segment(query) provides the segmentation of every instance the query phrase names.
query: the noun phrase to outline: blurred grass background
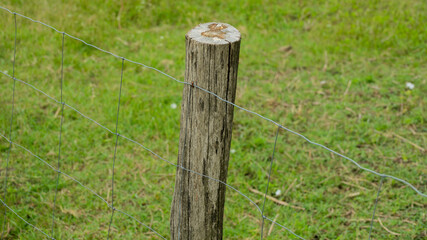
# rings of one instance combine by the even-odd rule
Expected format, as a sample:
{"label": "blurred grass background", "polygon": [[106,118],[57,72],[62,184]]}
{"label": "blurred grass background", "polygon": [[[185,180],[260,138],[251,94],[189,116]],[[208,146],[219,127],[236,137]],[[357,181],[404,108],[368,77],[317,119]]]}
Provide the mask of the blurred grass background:
{"label": "blurred grass background", "polygon": [[[109,1],[19,1],[2,1],[1,6],[46,23],[104,49],[157,68],[179,79],[184,80],[185,33],[199,23],[217,21],[229,23],[242,32],[242,42],[236,103],[272,119],[312,139],[354,159],[366,167],[407,180],[423,192],[427,192],[426,122],[427,82],[427,6],[423,0],[274,1],[270,0],[226,1],[141,1],[131,0]],[[367,239],[373,206],[380,178],[357,169],[353,164],[282,130],[279,136],[269,195],[305,210],[298,210],[266,201],[266,215],[307,239]],[[177,156],[181,94],[183,86],[153,71],[127,62],[125,66],[119,127],[120,133],[138,141],[173,162]],[[168,238],[170,206],[174,187],[175,168],[149,154],[133,143],[120,139],[115,170],[115,205],[148,225]],[[120,76],[121,60],[66,37],[64,67],[64,101],[109,128],[114,129]],[[65,107],[61,154],[61,170],[77,179],[111,202],[112,164],[115,136]],[[261,205],[263,197],[252,190],[264,192],[276,128],[267,122],[236,109],[235,116],[228,182]],[[20,148],[13,147],[10,159],[7,204],[28,221],[50,234],[57,173]],[[61,34],[19,17],[15,76],[36,86],[55,98],[60,99]],[[24,146],[53,165],[57,165],[60,106],[27,86],[17,82],[12,136],[14,141]],[[54,232],[55,239],[106,239],[111,211],[101,200],[79,185],[61,175],[59,185]],[[427,239],[427,200],[398,182],[387,179],[384,183],[374,224],[373,239]],[[227,189],[224,239],[260,239],[261,216],[245,198]],[[14,25],[13,15],[2,10],[0,14],[0,70],[12,73]],[[112,235],[113,239],[159,239],[151,231],[124,215],[115,214]],[[0,74],[0,133],[9,135],[13,80]],[[6,239],[43,239],[43,235],[7,210]],[[266,222],[267,239],[294,239],[286,230]],[[1,172],[3,182],[9,143],[0,138]],[[407,81],[415,85],[413,89],[406,87]]]}

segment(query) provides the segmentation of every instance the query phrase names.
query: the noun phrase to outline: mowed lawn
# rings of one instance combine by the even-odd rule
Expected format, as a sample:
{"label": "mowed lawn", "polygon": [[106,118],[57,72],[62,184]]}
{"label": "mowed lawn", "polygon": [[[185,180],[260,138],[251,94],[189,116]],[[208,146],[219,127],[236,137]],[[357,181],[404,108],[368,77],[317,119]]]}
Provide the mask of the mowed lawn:
{"label": "mowed lawn", "polygon": [[[427,4],[422,0],[274,1],[270,0],[226,1],[119,0],[115,1],[5,1],[0,6],[46,23],[108,51],[159,69],[184,81],[185,61],[185,33],[199,23],[216,21],[229,23],[241,31],[242,38],[236,103],[271,119],[311,139],[353,159],[364,167],[406,180],[422,192],[427,194],[427,26]],[[291,205],[285,206],[268,199],[265,206],[265,215],[306,239],[368,239],[371,217],[381,177],[359,169],[351,162],[310,143],[292,133],[281,130],[278,139],[268,195]],[[10,126],[13,80],[0,73],[0,133],[29,150],[51,165],[61,170],[111,203],[112,197],[112,168],[116,136],[65,105],[59,158],[59,135],[61,120],[61,105],[25,84],[16,81],[13,121]],[[54,204],[57,173],[44,163],[16,145],[12,147],[9,158],[6,199],[4,186],[9,143],[0,136],[1,176],[1,199],[22,218],[56,239],[106,239],[112,210],[100,198],[65,175],[60,174],[55,209]],[[140,143],[171,162],[176,162],[178,149],[180,108],[183,85],[157,72],[125,61],[118,132]],[[123,138],[119,138],[115,167],[114,206],[130,215],[169,239],[170,210],[175,180],[175,167],[157,158],[140,146]],[[63,102],[115,132],[121,69],[121,60],[66,36],[64,41]],[[265,190],[277,126],[254,115],[235,109],[228,182],[261,207]],[[17,16],[17,35],[15,77],[33,85],[50,96],[61,102],[61,53],[62,35],[44,26]],[[372,239],[427,239],[427,199],[400,182],[387,178],[383,182],[372,232]],[[260,239],[262,217],[258,210],[243,196],[228,187],[224,220],[224,239]],[[0,9],[0,71],[13,75],[14,15]],[[110,239],[161,239],[150,229],[124,214],[115,212]],[[6,239],[48,239],[2,205],[0,221]],[[297,239],[285,229],[266,220],[263,239]]]}

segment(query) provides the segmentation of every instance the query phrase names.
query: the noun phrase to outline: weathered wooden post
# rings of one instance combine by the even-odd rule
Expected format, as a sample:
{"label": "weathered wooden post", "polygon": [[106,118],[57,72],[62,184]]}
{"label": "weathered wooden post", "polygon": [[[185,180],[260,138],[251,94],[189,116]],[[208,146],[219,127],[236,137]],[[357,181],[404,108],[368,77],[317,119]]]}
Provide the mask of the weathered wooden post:
{"label": "weathered wooden post", "polygon": [[[186,64],[185,81],[193,85],[184,85],[183,93],[179,147],[178,164],[188,169],[211,177],[226,182],[232,131],[233,115],[233,106],[198,88],[206,89],[231,102],[235,100],[240,44],[241,37],[239,31],[230,25],[222,23],[207,23],[199,25],[186,34]],[[188,171],[178,167],[177,169],[175,189],[171,212],[171,239],[192,239],[197,240],[222,239],[223,229],[223,220],[226,186],[219,182]]]}

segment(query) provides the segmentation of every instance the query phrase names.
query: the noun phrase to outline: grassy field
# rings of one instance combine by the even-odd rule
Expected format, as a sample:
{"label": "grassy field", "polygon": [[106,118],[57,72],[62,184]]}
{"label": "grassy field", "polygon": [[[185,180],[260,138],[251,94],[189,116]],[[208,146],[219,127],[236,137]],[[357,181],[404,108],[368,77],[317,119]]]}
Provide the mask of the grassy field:
{"label": "grassy field", "polygon": [[[121,56],[158,68],[179,79],[184,81],[185,33],[199,23],[215,21],[228,22],[242,32],[242,41],[236,104],[250,109],[358,161],[362,166],[407,180],[423,193],[427,193],[427,66],[427,4],[422,0],[376,0],[286,1],[280,0],[218,1],[127,0],[115,1],[16,1],[4,0],[0,5],[43,22]],[[290,133],[280,131],[268,195],[304,209],[295,209],[267,201],[265,214],[306,239],[367,239],[374,204],[380,178],[357,168],[354,164],[313,145]],[[125,63],[119,129],[119,133],[136,140],[172,162],[176,162],[178,146],[180,109],[182,85],[156,72],[131,63]],[[175,168],[151,155],[138,145],[120,138],[115,169],[115,206],[148,225],[169,239],[169,215],[174,186]],[[63,101],[114,131],[120,78],[121,60],[65,37]],[[111,183],[115,136],[65,106],[63,124],[60,169],[111,202]],[[228,182],[260,205],[264,197],[253,190],[265,191],[276,127],[262,119],[236,109],[235,116]],[[10,157],[6,203],[27,221],[49,234],[52,234],[52,214],[56,183],[56,172],[20,148],[13,146]],[[61,105],[17,81],[16,86],[12,139],[53,165],[57,166]],[[37,87],[56,99],[60,99],[61,53],[61,34],[17,16],[18,29],[15,76]],[[86,189],[62,175],[60,176],[53,234],[56,239],[106,239],[111,212],[107,205]],[[386,179],[381,193],[372,235],[374,239],[427,239],[427,200],[397,181]],[[254,206],[241,195],[227,188],[224,239],[259,239],[262,218]],[[0,70],[12,74],[14,35],[13,14],[0,10]],[[123,214],[115,213],[112,232],[112,239],[160,239],[150,230]],[[0,73],[0,133],[9,137],[13,81]],[[7,210],[6,239],[45,239],[43,235]],[[266,222],[267,239],[295,239],[287,231]],[[3,184],[9,143],[0,137],[1,175],[1,200],[5,190]],[[414,84],[413,90],[407,87],[407,82]]]}

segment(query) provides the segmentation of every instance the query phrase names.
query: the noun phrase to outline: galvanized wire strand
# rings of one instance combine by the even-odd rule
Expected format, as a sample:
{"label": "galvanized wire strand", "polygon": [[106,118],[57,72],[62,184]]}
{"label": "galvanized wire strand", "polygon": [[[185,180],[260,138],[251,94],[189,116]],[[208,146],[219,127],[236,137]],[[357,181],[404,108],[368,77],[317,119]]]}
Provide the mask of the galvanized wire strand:
{"label": "galvanized wire strand", "polygon": [[[55,171],[62,174],[78,184],[89,191],[103,201],[108,207],[113,208],[117,211],[122,213],[130,217],[140,223],[144,226],[148,228],[162,238],[167,239],[165,238],[148,226],[130,215],[110,205],[107,200],[102,197],[92,189],[86,186],[79,181],[73,177],[57,169],[41,158],[28,149],[19,144],[15,142],[10,141],[7,137],[0,133],[0,137],[4,138],[8,142],[24,150],[34,157],[36,158]],[[235,191],[239,194],[245,198],[255,206],[260,213],[262,212],[258,205],[247,196],[235,188],[228,184],[224,182],[219,180],[186,168],[181,166],[177,164],[173,164],[139,143],[122,135],[118,135],[136,144],[145,149],[153,154],[157,157],[167,162],[176,167],[197,175],[208,178],[209,179],[223,184]],[[291,230],[278,223],[267,217],[264,218],[268,220],[280,227],[281,227],[297,237],[301,239],[305,239],[296,234]]]}
{"label": "galvanized wire strand", "polygon": [[[312,141],[303,135],[286,128],[279,124],[275,125],[283,129],[301,137],[310,143],[321,147],[354,163],[357,167],[361,169],[382,177],[390,178],[395,180],[401,182],[410,187],[417,193],[423,197],[427,197],[427,195],[423,193],[416,188],[411,184],[404,180],[391,175],[383,174],[377,172],[366,168],[362,166],[352,159],[345,156],[318,143]],[[1,73],[10,78],[26,85],[41,93],[50,99],[59,104],[61,104],[61,102],[57,100],[41,90],[30,84],[22,80],[15,78],[4,72],[0,70],[0,74]],[[98,122],[84,114],[75,108],[64,102],[63,104],[76,112],[85,118],[93,122],[99,126],[112,134],[116,135],[114,132]],[[149,152],[155,156],[168,163],[172,165],[177,166],[177,165],[163,158],[159,155],[138,142],[123,135],[119,136],[139,145]],[[229,102],[231,104],[239,108],[244,109],[239,106]],[[222,100],[220,97],[213,93],[212,94],[216,96]],[[267,119],[275,123],[273,120],[266,118]],[[194,86],[195,88],[199,88],[198,86]],[[218,179],[212,179],[216,181]],[[263,119],[264,117],[260,115]],[[257,113],[253,113],[257,115]]]}
{"label": "galvanized wire strand", "polygon": [[[230,185],[222,181],[208,176],[194,171],[190,169],[188,169],[172,162],[162,157],[150,149],[146,147],[140,143],[123,135],[119,134],[119,136],[125,139],[138,145],[146,150],[158,158],[174,166],[198,175],[204,177],[208,178],[214,181],[216,181],[225,185],[233,190],[237,192],[248,200],[261,212],[261,210],[257,204],[248,197],[238,190]],[[85,118],[93,122],[102,128],[111,133],[115,135],[117,134],[113,132],[113,131],[104,126],[93,119],[87,116],[79,111],[73,107],[69,105],[64,102],[63,104],[76,112]],[[55,102],[59,104],[61,104],[61,102],[52,97],[41,90],[30,84],[25,82],[25,81],[19,79],[13,78],[15,80],[31,87],[35,90],[41,93]],[[4,72],[0,70],[0,73],[4,74],[4,75],[9,77],[12,78],[11,76]]]}
{"label": "galvanized wire strand", "polygon": [[115,165],[117,150],[119,136],[118,131],[119,118],[121,97],[123,79],[124,63],[124,59],[122,59],[121,69],[120,86],[118,100],[117,112],[116,121],[116,129],[115,134],[116,132],[116,139],[115,144],[113,161],[112,172],[112,196],[111,194],[112,201],[111,199],[112,212],[108,230],[107,240],[110,238],[110,234],[111,226],[113,222],[114,212],[115,212],[114,203],[114,179],[115,169]]}
{"label": "galvanized wire strand", "polygon": [[85,118],[91,121],[97,125],[104,129],[112,134],[116,134],[114,132],[98,122],[82,113],[75,108],[64,102],[64,105],[76,112]]}
{"label": "galvanized wire strand", "polygon": [[32,88],[38,92],[41,93],[50,99],[59,104],[61,104],[61,102],[57,100],[41,90],[37,88],[33,85],[29,83],[23,81],[12,76],[5,72],[0,70],[0,74],[1,73],[6,76],[12,79],[13,80],[17,81],[26,85]]}
{"label": "galvanized wire strand", "polygon": [[[6,159],[5,177],[4,180],[4,199],[6,202],[7,198],[7,186],[9,163],[10,158],[10,154],[12,147],[12,143],[10,143],[9,146]],[[13,83],[12,105],[10,121],[9,136],[10,139],[12,139],[13,120],[14,112],[15,98],[15,94],[16,80],[14,80]],[[14,47],[13,64],[13,68],[12,77],[14,78],[15,76],[16,51],[17,39],[17,25],[16,14],[14,14],[14,24],[15,28],[14,37]],[[3,239],[3,236],[5,224],[7,218],[6,214],[7,216],[6,208],[3,214],[3,221],[2,226],[1,239]]]}
{"label": "galvanized wire strand", "polygon": [[13,142],[5,136],[4,135],[0,133],[0,136],[8,142],[22,149],[27,152],[31,155],[39,160],[53,170],[66,176],[75,182],[77,182],[77,183],[91,192],[99,198],[110,207],[110,204],[102,197],[93,190],[87,187],[79,181],[77,180],[73,177],[57,169],[53,166],[38,156],[28,149],[21,145],[15,142]]}
{"label": "galvanized wire strand", "polygon": [[[348,160],[354,164],[359,168],[379,176],[384,177],[390,178],[400,182],[408,186],[414,190],[418,194],[423,197],[427,197],[427,194],[425,194],[420,191],[408,182],[402,179],[392,176],[393,175],[382,174],[367,168],[363,167],[354,160],[331,149],[321,144],[312,141],[303,135],[287,128],[277,123],[272,120],[260,115],[257,113],[246,110],[267,120],[275,124],[275,125],[304,139],[311,144],[319,146],[343,158]],[[61,102],[57,100],[41,90],[30,84],[22,80],[15,78],[4,72],[0,70],[0,74],[1,73],[10,78],[26,85],[41,93],[50,99],[59,104],[61,104]],[[93,122],[110,133],[115,134],[114,132],[106,127],[95,120],[80,112],[80,111],[66,103],[63,103],[66,106],[78,113],[85,118]],[[149,152],[172,165],[177,165],[161,157],[141,144],[133,140],[122,135],[119,136],[122,137],[141,146]],[[219,96],[215,94],[210,92],[212,94],[220,99],[225,101],[229,103],[238,108],[245,109],[243,108],[219,97]],[[200,89],[197,85],[193,86]]]}
{"label": "galvanized wire strand", "polygon": [[39,228],[34,225],[30,223],[22,217],[16,212],[11,208],[1,199],[0,200],[0,201],[2,204],[19,218],[27,224],[31,226],[35,229],[42,233],[43,234],[50,239],[51,239],[55,240],[56,239],[50,236],[45,232]]}
{"label": "galvanized wire strand", "polygon": [[[105,199],[93,190],[90,188],[86,186],[78,180],[71,176],[63,172],[51,165],[40,157],[38,156],[28,149],[19,144],[15,142],[10,141],[7,137],[0,133],[0,136],[8,142],[22,149],[27,152],[31,155],[39,160],[47,166],[53,170],[57,172],[62,174],[73,181],[77,183],[81,186],[89,191],[94,195],[103,201],[108,207],[113,209],[114,208],[114,210],[120,212],[125,215],[131,218],[149,229],[162,238],[166,239],[150,227],[140,221],[131,215],[122,211],[110,205],[106,199]],[[5,205],[4,201],[3,204]],[[33,226],[32,224],[29,225]]]}
{"label": "galvanized wire strand", "polygon": [[280,129],[281,128],[278,128],[276,134],[274,143],[273,152],[271,158],[270,168],[269,169],[268,180],[265,193],[264,196],[262,208],[262,212],[261,214],[262,218],[261,231],[261,240],[263,239],[263,233],[265,217],[264,213],[265,207],[266,197],[268,193],[269,186],[271,175],[271,173],[274,161],[274,157],[276,149],[277,141]]}
{"label": "galvanized wire strand", "polygon": [[[61,107],[61,114],[60,127],[59,134],[58,155],[58,159],[57,168],[59,171],[60,167],[61,154],[62,134],[64,116],[64,104],[62,104]],[[59,183],[60,173],[58,172],[57,174],[55,192],[53,205],[52,212],[52,228],[51,235],[54,236],[55,215],[55,208],[57,199],[58,187]],[[60,94],[61,102],[63,102],[63,72],[64,52],[64,44],[65,36],[63,33],[62,38],[62,44],[61,63],[61,67],[60,88]]]}
{"label": "galvanized wire strand", "polygon": [[169,161],[162,157],[140,143],[127,137],[123,135],[119,136],[122,137],[138,145],[146,150],[151,153],[158,158],[174,166],[182,169],[189,172],[200,176],[205,177],[213,181],[219,182],[219,183],[223,184],[236,192],[245,198],[256,207],[259,212],[261,213],[262,211],[258,205],[246,195],[232,186],[220,180],[201,173],[195,171],[184,167],[181,165],[176,164]]}
{"label": "galvanized wire strand", "polygon": [[[230,185],[220,180],[184,167],[180,165],[171,162],[140,143],[121,134],[116,134],[119,136],[127,140],[136,144],[144,149],[149,152],[156,157],[170,164],[171,165],[189,172],[209,179],[223,184],[236,192],[240,195],[247,199],[250,203],[254,205],[259,212],[262,213],[262,211],[258,205],[254,201],[237,189]],[[90,191],[97,196],[102,200],[110,207],[112,206],[104,199],[95,192],[78,181],[65,173],[61,172],[61,173],[80,184],[82,186]],[[72,107],[69,107],[74,110],[82,116],[94,122],[98,125],[105,129],[110,133],[115,134],[114,132],[93,120]],[[51,168],[56,171],[58,170],[34,154],[30,151],[19,144],[12,143],[22,148],[46,164]],[[42,93],[54,101],[60,103],[59,101],[40,90],[36,88],[30,84],[25,84],[30,86],[34,89]],[[11,141],[1,134],[0,135],[5,139],[10,142]],[[15,79],[20,82],[25,83],[23,80]],[[1,71],[3,74],[10,77],[9,75]],[[64,105],[69,106],[65,102]]]}
{"label": "galvanized wire strand", "polygon": [[166,240],[166,238],[164,237],[159,233],[152,228],[140,221],[134,217],[116,208],[115,211],[119,212],[125,215],[139,223],[147,228],[153,232],[158,236],[161,238]]}
{"label": "galvanized wire strand", "polygon": [[369,237],[368,240],[372,239],[371,238],[372,231],[373,227],[374,217],[375,219],[375,214],[379,198],[380,192],[381,192],[381,188],[383,184],[383,181],[385,177],[381,177],[380,183],[377,194],[374,206],[371,222],[370,227],[369,233]]}
{"label": "galvanized wire strand", "polygon": [[43,91],[39,89],[33,85],[24,81],[13,77],[5,72],[0,70],[0,73],[10,78],[26,85],[32,88],[58,104],[62,104],[65,106],[66,106],[79,114],[85,118],[91,121],[112,134],[116,134],[114,132],[98,122],[82,113],[75,108],[64,102],[61,102],[49,95]]}
{"label": "galvanized wire strand", "polygon": [[[119,136],[125,139],[138,145],[156,157],[176,167],[178,167],[184,170],[198,175],[223,184],[235,191],[245,198],[256,207],[259,212],[262,213],[262,209],[252,200],[247,196],[232,186],[222,181],[203,174],[184,167],[180,165],[174,163],[162,157],[158,154],[153,151],[142,144],[132,139],[120,134]],[[109,132],[116,135],[114,132],[91,118],[85,115],[79,111],[68,104],[64,103],[64,105],[75,111],[85,118],[95,123]],[[59,101],[40,90],[33,86],[34,85],[29,84],[22,80],[16,79],[17,81],[25,84],[40,92],[45,95],[49,98],[58,103],[60,103]],[[398,179],[388,175],[380,174],[376,175]],[[12,78],[11,76],[1,71],[0,72],[9,77]],[[289,233],[295,234],[287,228],[283,228],[291,232]],[[278,227],[283,225],[277,224],[274,222]],[[299,235],[294,235],[302,239]],[[422,193],[419,195],[424,196]],[[400,179],[402,181],[408,183],[405,181]],[[284,127],[279,126],[280,128]],[[109,205],[107,201],[107,205]],[[267,217],[264,219],[268,219]]]}
{"label": "galvanized wire strand", "polygon": [[293,235],[300,239],[305,240],[307,240],[298,235],[288,228],[278,223],[270,218],[266,217],[265,218],[265,219],[278,226],[286,230]]}
{"label": "galvanized wire strand", "polygon": [[[193,86],[196,88],[214,96],[220,100],[232,105],[242,110],[268,121],[285,130],[302,138],[312,144],[323,148],[326,150],[351,162],[361,169],[382,177],[383,178],[388,177],[404,184],[412,188],[415,192],[423,197],[427,197],[427,195],[423,193],[406,181],[390,175],[382,174],[367,168],[363,167],[354,160],[331,149],[321,144],[314,142],[303,135],[287,128],[272,120],[257,113],[239,106],[227,100],[220,97],[214,93],[198,86]],[[80,112],[78,110],[64,102],[59,102],[52,97],[30,84],[9,75],[1,71],[5,75],[11,77],[14,81],[14,85],[17,80],[29,86],[45,95],[56,102],[66,106],[113,134],[120,136],[139,145],[161,159],[179,168],[224,184],[237,192],[249,200],[253,204],[254,204],[261,213],[262,211],[256,203],[255,203],[245,195],[233,187],[219,180],[194,171],[172,163],[152,151],[141,144],[133,140],[112,131],[101,124]],[[180,83],[190,85],[189,83],[177,79],[153,67],[148,66],[142,63],[127,59],[88,43],[83,40],[68,34],[69,33],[62,32],[49,25],[20,14],[13,12],[6,8],[0,6],[0,9],[6,10],[10,13],[15,15],[15,29],[16,27],[16,15],[37,23],[39,23],[57,32],[79,41],[98,50],[111,55],[117,58],[121,58],[123,61],[127,61],[156,71]],[[292,231],[264,216],[264,218],[293,233]],[[114,208],[105,201],[110,207]],[[294,234],[296,236],[302,239],[302,238]]]}
{"label": "galvanized wire strand", "polygon": [[[272,123],[277,126],[285,130],[302,138],[308,142],[314,145],[321,147],[330,152],[345,159],[350,161],[354,164],[359,168],[366,171],[376,175],[391,178],[404,184],[408,186],[414,190],[418,194],[424,197],[427,197],[427,194],[425,194],[420,191],[408,182],[399,178],[390,175],[382,174],[367,168],[363,167],[354,160],[331,149],[319,143],[313,141],[301,134],[283,126],[275,121],[260,114],[242,107],[225,99],[210,91],[200,87],[196,85],[193,86],[198,89],[214,96],[220,100],[236,107],[244,111],[257,116]],[[38,21],[26,16],[22,15],[18,13],[15,13],[8,9],[1,6],[0,5],[0,9],[4,10],[22,17],[29,20],[43,25],[59,33],[67,35],[67,36],[83,43],[98,50],[124,60],[144,67],[155,71],[179,83],[190,85],[192,84],[184,81],[181,81],[160,70],[153,67],[148,66],[142,63],[138,62],[125,58],[113,53],[96,46],[88,43],[81,39],[73,36],[67,33],[60,31],[53,27],[45,23]]]}
{"label": "galvanized wire strand", "polygon": [[111,227],[113,220],[114,214],[116,209],[114,207],[110,208],[112,209],[112,211],[109,224],[107,236],[107,240],[110,239],[110,235]]}
{"label": "galvanized wire strand", "polygon": [[[280,124],[272,120],[257,113],[239,106],[227,100],[222,98],[216,94],[195,85],[194,87],[199,89],[212,95],[216,97],[222,101],[226,102],[242,110],[255,115],[272,123],[280,128],[281,128],[289,132],[302,138],[308,142],[314,145],[321,147],[330,152],[347,160],[348,160],[354,164],[359,168],[366,171],[379,176],[391,178],[404,184],[408,186],[414,190],[415,192],[423,197],[427,197],[427,194],[425,194],[418,190],[418,189],[408,182],[404,180],[390,175],[384,174],[379,173],[373,170],[363,167],[358,163],[354,160],[329,148],[319,143],[313,141],[301,134],[283,126]],[[185,83],[188,84],[190,83]]]}
{"label": "galvanized wire strand", "polygon": [[[250,203],[254,205],[259,212],[262,213],[262,211],[260,207],[251,199],[246,195],[232,186],[222,181],[203,174],[184,167],[180,165],[176,164],[173,163],[165,159],[143,145],[138,142],[135,141],[122,135],[119,135],[124,138],[125,138],[134,143],[138,145],[151,153],[158,158],[178,168],[180,168],[191,173],[204,177],[205,177],[213,181],[219,182],[219,183],[223,184],[236,192],[240,195],[247,199]],[[268,220],[280,227],[281,227],[286,230],[290,233],[299,238],[305,240],[305,239],[298,235],[288,228],[287,228],[271,219],[267,217],[264,218]]]}
{"label": "galvanized wire strand", "polygon": [[26,16],[12,11],[4,7],[0,6],[0,9],[7,11],[12,14],[16,14],[17,15],[33,22],[38,23],[55,31],[58,33],[64,34],[69,37],[73,39],[81,42],[86,45],[94,48],[100,51],[113,56],[114,57],[118,58],[123,59],[126,61],[136,64],[155,71],[163,75],[180,83],[186,83],[182,81],[181,81],[162,71],[153,67],[146,65],[142,63],[125,58],[118,55],[109,51],[103,49],[87,42],[77,37],[71,35],[67,33],[60,31],[54,27],[40,21],[32,19],[32,18]]}

